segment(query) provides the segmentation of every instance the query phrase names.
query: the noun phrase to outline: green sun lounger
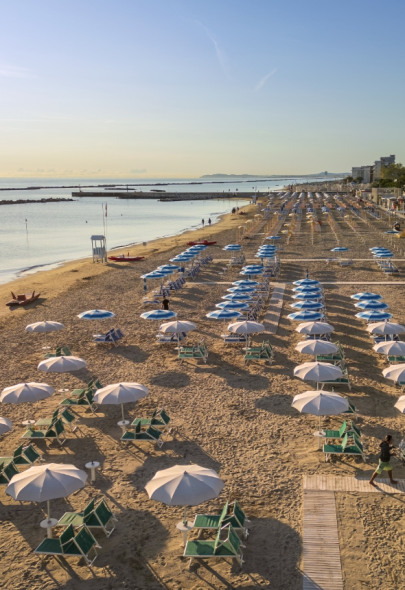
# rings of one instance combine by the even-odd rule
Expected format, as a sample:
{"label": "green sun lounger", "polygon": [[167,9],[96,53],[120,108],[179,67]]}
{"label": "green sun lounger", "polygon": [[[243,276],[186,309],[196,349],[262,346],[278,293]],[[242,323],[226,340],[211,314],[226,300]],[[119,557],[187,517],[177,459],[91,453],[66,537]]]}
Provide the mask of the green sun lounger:
{"label": "green sun lounger", "polygon": [[16,467],[13,462],[9,462],[11,463],[0,463],[0,484],[7,485],[8,485],[13,476],[19,473],[17,468]]}
{"label": "green sun lounger", "polygon": [[60,404],[60,406],[71,407],[89,407],[93,414],[95,411],[95,405],[93,400],[95,391],[89,389],[84,391],[77,396],[65,398]]}
{"label": "green sun lounger", "polygon": [[244,512],[238,503],[235,501],[231,503],[227,502],[226,503],[220,515],[197,514],[193,523],[193,529],[217,529],[227,524],[231,525],[235,531],[241,531],[246,539],[248,535],[248,529],[246,525],[249,522]]}
{"label": "green sun lounger", "polygon": [[114,521],[117,520],[104,499],[101,499],[96,505],[94,499],[92,499],[82,512],[65,512],[58,522],[58,526],[67,526],[80,527],[84,525],[90,529],[94,528],[103,530],[103,531],[108,538],[115,529]]}
{"label": "green sun lounger", "polygon": [[75,534],[73,527],[71,525],[57,538],[45,538],[33,552],[43,556],[73,556],[83,558],[89,567],[93,564],[98,555],[96,548],[101,548],[87,527],[83,527]]}
{"label": "green sun lounger", "polygon": [[351,421],[350,426],[345,419],[339,430],[324,430],[325,434],[324,437],[326,440],[331,439],[343,439],[347,432],[348,436],[355,435],[359,438],[361,437],[361,432],[359,428]]}
{"label": "green sun lounger", "polygon": [[45,418],[37,420],[34,425],[35,428],[41,428],[49,427],[53,423],[59,418],[66,424],[70,425],[72,432],[74,432],[77,427],[73,425],[77,418],[69,409],[68,406],[61,411],[58,407],[50,418]]}
{"label": "green sun lounger", "polygon": [[181,346],[180,348],[178,357],[182,361],[186,359],[202,359],[205,364],[207,362],[208,354],[208,350],[206,345],[203,340],[199,345],[195,346],[187,347]]}
{"label": "green sun lounger", "polygon": [[[35,429],[31,427],[28,428],[21,438],[25,439],[34,440],[36,439],[55,440],[61,445],[63,445],[66,439],[64,427],[63,423],[61,419],[57,419],[56,421],[47,428],[43,429]],[[63,439],[61,438],[63,435]]]}
{"label": "green sun lounger", "polygon": [[140,422],[138,423],[133,430],[126,430],[122,436],[120,440],[124,442],[139,441],[145,441],[152,442],[156,443],[160,449],[163,445],[164,441],[162,439],[162,431],[150,426],[146,430],[142,430]]}
{"label": "green sun lounger", "polygon": [[243,546],[239,537],[230,524],[227,524],[219,529],[217,534],[215,540],[191,540],[187,541],[184,551],[183,556],[190,558],[189,566],[191,567],[193,560],[198,559],[210,560],[215,559],[228,559],[236,560],[241,567],[244,559],[241,550]]}
{"label": "green sun lounger", "polygon": [[67,346],[59,346],[58,348],[57,346],[55,353],[47,353],[44,358],[49,358],[61,356],[72,356],[72,352],[70,350]]}
{"label": "green sun lounger", "polygon": [[4,464],[12,463],[16,466],[21,465],[30,465],[34,464],[37,460],[42,461],[43,460],[42,456],[35,448],[32,444],[26,445],[22,444],[14,450],[13,456],[9,457],[0,457],[0,464],[6,465]]}
{"label": "green sun lounger", "polygon": [[351,436],[351,444],[349,440],[349,436],[346,432],[341,444],[323,444],[323,451],[325,454],[325,460],[329,461],[331,455],[338,455],[342,456],[353,455],[360,456],[364,462],[366,457],[362,443],[358,439],[356,435]]}
{"label": "green sun lounger", "polygon": [[142,428],[147,428],[151,426],[160,430],[164,431],[168,429],[168,425],[171,420],[170,418],[164,409],[160,409],[153,412],[151,418],[135,418],[133,422],[131,423],[131,427],[136,427],[140,423]]}
{"label": "green sun lounger", "polygon": [[261,346],[255,347],[247,347],[244,358],[247,365],[250,360],[263,360],[267,361],[272,362],[274,356],[272,347],[268,341],[264,341]]}

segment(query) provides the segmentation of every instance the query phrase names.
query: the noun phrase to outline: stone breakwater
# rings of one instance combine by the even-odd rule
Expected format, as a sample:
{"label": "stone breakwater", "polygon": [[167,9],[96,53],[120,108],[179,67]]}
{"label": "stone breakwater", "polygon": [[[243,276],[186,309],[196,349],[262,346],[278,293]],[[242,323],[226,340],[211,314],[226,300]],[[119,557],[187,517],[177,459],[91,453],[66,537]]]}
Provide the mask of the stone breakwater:
{"label": "stone breakwater", "polygon": [[130,191],[126,192],[118,191],[72,191],[72,197],[113,197],[123,199],[157,199],[161,201],[175,201],[202,200],[223,198],[252,199],[253,192],[246,193],[246,192],[213,193],[191,192],[184,193],[157,191]]}
{"label": "stone breakwater", "polygon": [[44,198],[35,200],[29,199],[7,200],[0,200],[0,205],[5,205],[26,204],[39,203],[62,202],[69,201],[73,201],[76,199],[70,198]]}

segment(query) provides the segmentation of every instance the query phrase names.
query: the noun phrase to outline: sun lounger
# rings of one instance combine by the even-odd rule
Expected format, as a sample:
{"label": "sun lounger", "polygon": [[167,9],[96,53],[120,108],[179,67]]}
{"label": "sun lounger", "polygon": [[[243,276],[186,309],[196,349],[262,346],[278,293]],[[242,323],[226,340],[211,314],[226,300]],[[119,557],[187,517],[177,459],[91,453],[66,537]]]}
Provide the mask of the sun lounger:
{"label": "sun lounger", "polygon": [[13,462],[10,462],[5,464],[1,463],[0,464],[0,484],[4,485],[8,485],[13,476],[19,473],[17,468],[16,467]]}
{"label": "sun lounger", "polygon": [[187,335],[185,332],[177,334],[163,333],[159,332],[156,336],[157,340],[158,343],[167,344],[176,344],[180,341],[184,340],[185,339]]}
{"label": "sun lounger", "polygon": [[271,362],[273,361],[274,356],[272,347],[268,341],[264,341],[260,346],[256,347],[252,346],[246,348],[245,356],[244,356],[246,365],[250,360],[263,360]]}
{"label": "sun lounger", "polygon": [[118,342],[125,336],[119,328],[113,328],[104,334],[93,334],[93,342],[100,344],[113,344],[118,347]]}
{"label": "sun lounger", "polygon": [[57,346],[55,353],[49,353],[45,354],[45,358],[49,358],[61,356],[72,356],[72,352],[70,350],[67,346],[59,346],[58,348]]}
{"label": "sun lounger", "polygon": [[339,378],[334,380],[328,381],[323,381],[321,385],[321,389],[322,389],[326,386],[328,387],[332,385],[333,386],[347,385],[349,389],[350,390],[351,390],[351,386],[348,374],[348,371],[346,366],[343,360],[341,360],[339,364],[342,371],[342,377]]}
{"label": "sun lounger", "polygon": [[335,353],[327,355],[317,355],[316,360],[322,362],[331,362],[335,364],[341,363],[341,361],[345,359],[344,351],[340,343],[338,342],[334,342],[334,344],[338,347],[338,351]]}
{"label": "sun lounger", "polygon": [[229,523],[236,531],[241,531],[246,539],[248,535],[248,529],[246,525],[249,522],[245,514],[239,504],[235,501],[231,503],[226,502],[220,515],[196,514],[193,524],[193,529],[217,529]]}
{"label": "sun lounger", "polygon": [[77,427],[73,425],[77,418],[69,409],[68,406],[61,411],[58,407],[54,412],[51,418],[45,418],[37,420],[34,425],[34,428],[42,428],[48,427],[59,418],[66,424],[70,425],[72,432],[74,432]]}
{"label": "sun lounger", "polygon": [[325,454],[325,460],[329,461],[331,455],[353,455],[360,456],[365,462],[366,457],[362,443],[359,440],[355,434],[350,439],[348,433],[346,433],[343,439],[341,444],[323,444],[323,451]]}
{"label": "sun lounger", "polygon": [[32,444],[25,446],[22,444],[13,451],[13,456],[9,457],[0,457],[0,464],[7,465],[5,464],[13,463],[16,467],[19,465],[32,465],[37,461],[41,461],[43,460],[42,456],[35,448]]}
{"label": "sun lounger", "polygon": [[202,341],[199,345],[195,346],[187,347],[180,347],[179,353],[179,357],[182,361],[186,359],[202,359],[205,364],[207,361],[208,355],[208,351],[204,341]]}
{"label": "sun lounger", "polygon": [[227,334],[221,334],[221,338],[223,339],[224,344],[229,344],[233,343],[238,344],[246,344],[247,342],[247,338],[245,334],[237,334],[229,333]]}
{"label": "sun lounger", "polygon": [[187,541],[184,551],[183,556],[190,558],[189,566],[191,567],[193,560],[198,559],[210,560],[215,559],[224,559],[228,558],[237,561],[241,567],[244,559],[241,550],[243,546],[239,537],[229,523],[218,530],[215,540],[191,540]]}
{"label": "sun lounger", "polygon": [[137,427],[139,423],[142,428],[147,428],[152,425],[156,429],[163,431],[167,430],[169,423],[171,420],[169,416],[164,409],[160,409],[153,412],[151,418],[135,418],[133,422],[131,423],[131,427]]}
{"label": "sun lounger", "polygon": [[146,430],[142,430],[141,424],[139,422],[133,430],[126,430],[122,436],[120,440],[124,442],[139,441],[145,441],[152,442],[156,443],[159,448],[163,447],[162,431],[150,426]]}
{"label": "sun lounger", "polygon": [[61,406],[74,407],[88,407],[94,414],[96,406],[93,400],[95,391],[93,390],[85,390],[77,396],[65,398],[59,405]]}
{"label": "sun lounger", "polygon": [[96,548],[100,548],[99,544],[86,526],[82,528],[75,534],[73,526],[69,526],[58,538],[45,538],[33,552],[43,556],[73,556],[83,558],[88,566],[91,566],[97,557],[97,553]]}
{"label": "sun lounger", "polygon": [[55,440],[61,445],[63,445],[66,439],[63,423],[61,419],[58,419],[47,428],[43,429],[37,429],[33,426],[28,428],[21,438],[25,439],[34,440],[36,439]]}
{"label": "sun lounger", "polygon": [[324,439],[328,440],[329,439],[343,439],[346,434],[348,434],[348,437],[355,435],[359,438],[361,437],[361,431],[352,421],[349,425],[345,419],[339,430],[332,430],[324,429]]}
{"label": "sun lounger", "polygon": [[405,356],[393,356],[389,355],[387,358],[387,360],[391,363],[405,363]]}
{"label": "sun lounger", "polygon": [[118,521],[115,517],[104,499],[102,499],[96,504],[93,498],[82,512],[65,512],[56,525],[61,526],[67,526],[80,527],[84,525],[90,529],[92,528],[101,529],[108,538],[115,529],[114,521]]}

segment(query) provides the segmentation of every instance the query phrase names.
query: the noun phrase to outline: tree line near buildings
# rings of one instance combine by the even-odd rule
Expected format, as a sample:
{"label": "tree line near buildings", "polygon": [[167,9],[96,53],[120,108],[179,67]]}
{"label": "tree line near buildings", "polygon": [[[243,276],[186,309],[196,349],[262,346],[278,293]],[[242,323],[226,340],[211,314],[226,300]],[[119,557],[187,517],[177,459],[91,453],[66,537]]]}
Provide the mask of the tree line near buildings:
{"label": "tree line near buildings", "polygon": [[[405,168],[402,164],[399,163],[395,164],[391,164],[388,166],[382,168],[382,178],[374,181],[372,184],[373,187],[381,188],[390,187],[401,188],[405,188]],[[344,179],[344,183],[362,183],[363,181],[362,177],[356,178],[349,176]]]}

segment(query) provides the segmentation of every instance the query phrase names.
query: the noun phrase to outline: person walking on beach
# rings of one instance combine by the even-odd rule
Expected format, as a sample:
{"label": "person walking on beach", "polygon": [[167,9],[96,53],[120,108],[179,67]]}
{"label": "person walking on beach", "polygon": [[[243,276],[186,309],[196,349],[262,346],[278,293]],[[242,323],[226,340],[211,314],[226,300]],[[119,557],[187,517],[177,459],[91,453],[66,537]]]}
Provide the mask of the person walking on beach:
{"label": "person walking on beach", "polygon": [[209,217],[208,221],[209,227],[211,224],[211,220]]}
{"label": "person walking on beach", "polygon": [[371,485],[375,486],[374,481],[377,475],[380,475],[384,470],[387,471],[390,481],[390,483],[395,484],[399,483],[393,479],[392,472],[392,467],[390,464],[390,459],[394,452],[394,447],[392,444],[392,437],[389,433],[385,438],[380,444],[380,450],[379,463],[369,482]]}
{"label": "person walking on beach", "polygon": [[164,298],[162,301],[162,309],[165,310],[169,310],[169,305],[170,301],[165,297]]}
{"label": "person walking on beach", "polygon": [[204,217],[201,222],[203,227],[204,227],[205,222]]}

